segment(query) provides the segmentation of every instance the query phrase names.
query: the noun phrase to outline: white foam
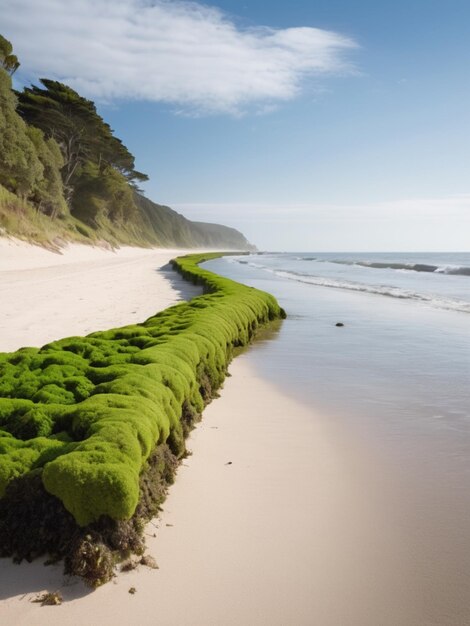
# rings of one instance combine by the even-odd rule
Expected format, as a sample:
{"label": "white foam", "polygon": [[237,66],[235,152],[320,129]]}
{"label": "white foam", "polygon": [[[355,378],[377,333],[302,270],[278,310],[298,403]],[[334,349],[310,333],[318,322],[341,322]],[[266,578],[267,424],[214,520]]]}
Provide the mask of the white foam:
{"label": "white foam", "polygon": [[407,299],[427,303],[437,308],[465,312],[470,314],[470,303],[463,300],[442,298],[438,296],[419,293],[395,287],[384,285],[373,286],[351,281],[343,281],[327,278],[309,275],[303,275],[291,272],[280,270],[268,270],[280,277],[304,283],[318,286],[334,288],[366,293],[386,296],[401,299]]}

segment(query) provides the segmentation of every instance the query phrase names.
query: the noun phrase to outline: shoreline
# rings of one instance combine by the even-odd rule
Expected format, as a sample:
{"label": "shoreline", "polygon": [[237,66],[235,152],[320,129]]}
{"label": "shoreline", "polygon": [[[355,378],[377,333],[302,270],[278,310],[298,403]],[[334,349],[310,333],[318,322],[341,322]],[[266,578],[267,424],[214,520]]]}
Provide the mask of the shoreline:
{"label": "shoreline", "polygon": [[[6,626],[43,624],[72,626],[81,624],[85,612],[104,625],[135,623],[151,626],[157,620],[165,626],[215,625],[295,626],[337,626],[350,620],[365,626],[417,626],[431,617],[421,576],[425,571],[416,566],[415,544],[409,534],[400,482],[396,482],[372,445],[325,411],[319,411],[293,397],[295,389],[260,365],[260,359],[273,357],[256,343],[232,362],[220,397],[204,409],[203,419],[186,441],[193,454],[183,461],[163,507],[163,514],[146,527],[148,554],[157,560],[159,571],[140,566],[92,592],[79,581],[64,580],[61,565],[44,568],[41,561],[18,566],[5,559],[0,559],[0,614]],[[29,602],[41,592],[59,590],[65,599],[61,607],[45,607]],[[285,349],[283,366],[288,365],[288,347],[272,341],[270,347]],[[266,348],[270,337],[261,336]],[[421,528],[417,518],[413,528]],[[396,511],[397,502],[404,510]],[[128,594],[134,586],[136,595]]]}
{"label": "shoreline", "polygon": [[[0,607],[2,614],[7,623],[22,623],[22,616],[25,609],[25,603],[21,601],[25,600],[24,593],[28,594],[30,589],[33,594],[42,590],[37,588],[43,585],[46,579],[48,582],[47,588],[57,590],[62,587],[63,575],[59,573],[58,568],[52,568],[37,570],[40,563],[35,563],[31,565],[24,565],[19,567],[13,564],[6,559],[0,560],[0,566],[2,570],[2,577],[8,581],[8,587],[4,589]],[[42,270],[42,281],[35,280],[34,283],[36,290],[40,289],[46,280],[55,283],[54,276],[45,278],[45,274],[49,274],[55,270],[56,266],[47,264]],[[28,344],[40,344],[42,340],[38,338],[39,325],[36,329],[27,328],[28,332]],[[84,592],[86,598],[96,597],[95,594],[89,596],[89,590],[83,587],[82,583],[78,582],[73,585],[79,596]],[[77,267],[77,262],[75,261],[72,263],[61,264],[62,268],[67,267],[73,268],[73,274],[81,275],[83,273]],[[30,611],[26,609],[28,623],[34,622],[36,615],[29,615]],[[28,277],[31,271],[25,268],[20,271],[22,276]],[[64,617],[63,612],[66,604],[58,610],[62,613],[59,618],[64,624]],[[16,274],[15,270],[10,270],[9,274],[9,278],[14,280]],[[147,616],[149,606],[141,606],[142,610]],[[17,341],[18,339],[16,334],[13,331],[9,337]],[[65,334],[69,334],[73,331],[68,325]],[[75,617],[72,610],[71,621],[67,623],[74,623]],[[26,606],[36,610],[37,606],[28,604]],[[19,589],[23,589],[18,597],[15,593]],[[65,277],[67,281],[71,274],[67,272]],[[155,302],[152,302],[153,311],[155,314]],[[31,298],[33,289],[30,289],[28,294]],[[16,614],[7,615],[7,610]],[[42,617],[42,613],[38,613],[39,621]],[[81,605],[84,600],[80,601],[80,611],[83,607]],[[107,585],[102,589],[108,589],[111,585]],[[119,577],[118,584],[121,580],[124,574]],[[66,294],[62,294],[62,298],[66,298]],[[152,254],[152,264],[155,261]],[[65,278],[62,274],[59,279]],[[18,573],[20,574],[19,578],[15,575]],[[33,272],[36,273],[39,271],[35,269]],[[167,304],[160,308],[166,308]],[[164,527],[170,527],[169,523]],[[67,597],[67,591],[63,594]],[[18,605],[18,599],[22,605]],[[106,621],[105,615],[102,621]],[[100,286],[95,283],[96,288]],[[163,254],[168,255],[167,251]],[[111,622],[114,623],[114,617]],[[120,324],[125,323],[124,320]],[[180,556],[184,557],[180,552]],[[40,610],[48,610],[43,608]],[[19,614],[15,613],[19,610]],[[96,268],[93,269],[96,273]],[[172,288],[174,293],[174,286]],[[61,326],[63,329],[65,326]],[[12,331],[15,329],[11,328]]]}

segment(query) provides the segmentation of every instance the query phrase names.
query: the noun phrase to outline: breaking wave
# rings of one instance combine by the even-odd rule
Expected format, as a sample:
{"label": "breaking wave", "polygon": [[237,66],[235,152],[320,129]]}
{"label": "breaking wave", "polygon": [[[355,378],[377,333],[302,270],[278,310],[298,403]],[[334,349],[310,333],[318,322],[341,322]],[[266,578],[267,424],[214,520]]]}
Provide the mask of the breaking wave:
{"label": "breaking wave", "polygon": [[470,314],[470,303],[463,300],[442,298],[438,296],[419,293],[396,287],[384,285],[371,285],[350,281],[346,281],[282,270],[273,270],[266,268],[269,271],[280,277],[299,282],[313,285],[353,291],[386,296],[401,299],[412,300],[427,303],[437,308],[465,312]]}
{"label": "breaking wave", "polygon": [[437,273],[451,275],[455,275],[470,276],[470,267],[448,265],[442,266],[420,263],[405,263],[361,261],[335,260],[331,260],[332,263],[346,265],[355,265],[363,267],[379,269],[405,270],[418,272]]}

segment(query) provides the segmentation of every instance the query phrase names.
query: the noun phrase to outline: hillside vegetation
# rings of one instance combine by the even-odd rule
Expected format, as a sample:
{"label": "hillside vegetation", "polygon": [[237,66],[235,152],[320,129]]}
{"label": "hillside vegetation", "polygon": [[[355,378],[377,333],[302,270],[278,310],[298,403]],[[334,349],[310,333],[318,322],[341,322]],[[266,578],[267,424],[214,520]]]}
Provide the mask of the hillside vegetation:
{"label": "hillside vegetation", "polygon": [[172,262],[185,279],[204,286],[204,295],[169,308],[142,323],[80,337],[62,339],[40,348],[26,348],[0,355],[0,556],[30,559],[47,552],[54,558],[65,558],[66,572],[82,576],[93,587],[112,577],[114,558],[143,551],[143,521],[156,514],[178,463],[185,453],[185,436],[222,383],[235,348],[248,344],[260,326],[285,315],[273,296],[222,277],[199,267],[200,263],[218,254],[184,256]]}
{"label": "hillside vegetation", "polygon": [[53,247],[59,247],[65,240],[89,243],[108,242],[113,245],[211,247],[239,249],[248,249],[250,245],[241,233],[229,227],[191,222],[168,207],[163,207],[143,197],[138,185],[149,178],[135,169],[134,157],[97,112],[95,104],[63,83],[43,78],[40,86],[25,87],[21,92],[13,92],[11,77],[19,65],[10,43],[0,35],[0,226],[2,232]]}

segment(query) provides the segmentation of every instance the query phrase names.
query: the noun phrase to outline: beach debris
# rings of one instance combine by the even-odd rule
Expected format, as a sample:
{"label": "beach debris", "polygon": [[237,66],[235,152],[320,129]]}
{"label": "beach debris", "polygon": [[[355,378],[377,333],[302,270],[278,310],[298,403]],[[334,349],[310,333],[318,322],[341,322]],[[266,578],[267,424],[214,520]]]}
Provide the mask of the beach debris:
{"label": "beach debris", "polygon": [[134,595],[136,592],[137,591],[135,587],[131,587],[128,592],[129,594]]}
{"label": "beach debris", "polygon": [[233,463],[234,462],[230,461],[225,464],[226,465],[232,465]]}
{"label": "beach debris", "polygon": [[340,322],[337,322],[336,325],[336,327],[344,327],[344,323]]}
{"label": "beach debris", "polygon": [[95,588],[111,580],[115,575],[114,571],[115,561],[111,549],[101,540],[96,532],[92,530],[92,534],[87,534],[78,538],[77,539],[66,558],[66,562],[65,573],[79,575],[89,587]]}
{"label": "beach debris", "polygon": [[148,555],[143,555],[140,561],[141,564],[152,569],[159,569],[159,567],[156,561],[152,556]]}
{"label": "beach debris", "polygon": [[159,569],[155,559],[149,555],[144,555],[139,559],[129,559],[122,563],[120,570],[122,572],[127,572],[135,570],[139,565],[139,564],[143,565],[152,569]]}
{"label": "beach debris", "polygon": [[169,523],[164,524],[167,526],[165,527],[173,527],[173,524]]}
{"label": "beach debris", "polygon": [[45,592],[32,600],[32,602],[41,604],[41,606],[54,606],[61,605],[63,600],[62,595],[58,592]]}
{"label": "beach debris", "polygon": [[122,563],[120,570],[122,572],[126,572],[131,571],[137,568],[139,561],[138,561],[134,559],[129,559]]}

